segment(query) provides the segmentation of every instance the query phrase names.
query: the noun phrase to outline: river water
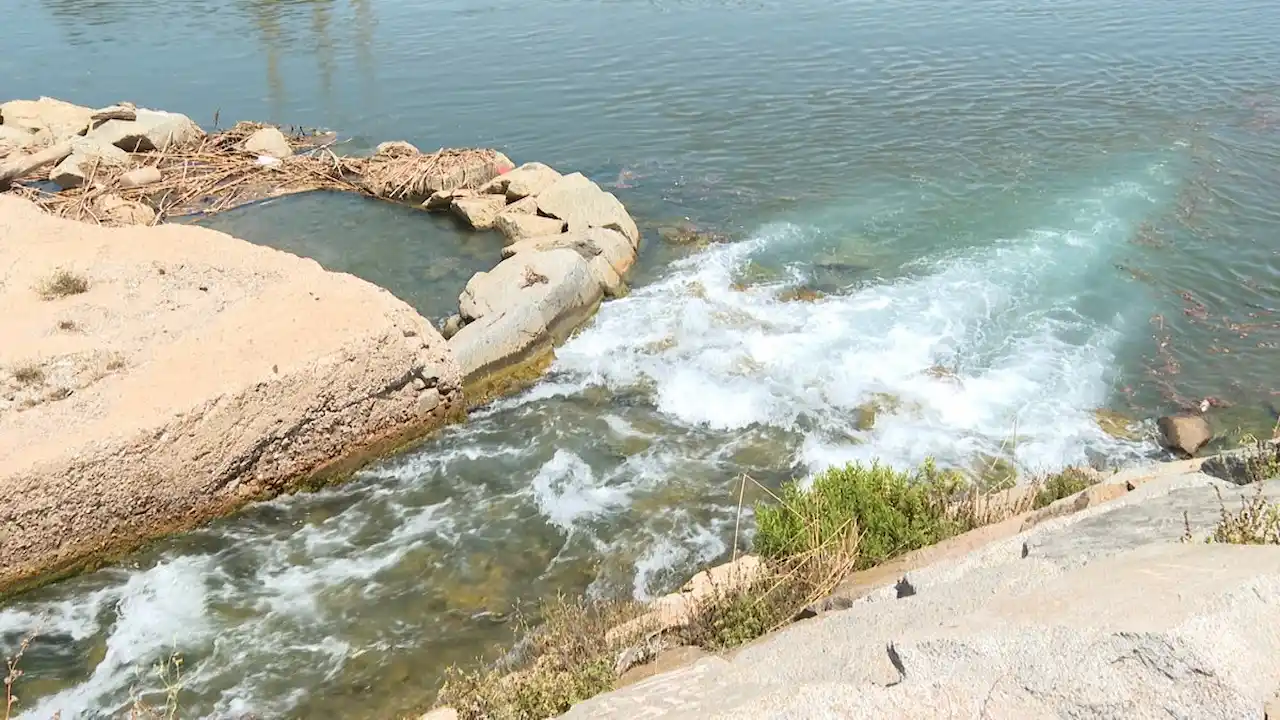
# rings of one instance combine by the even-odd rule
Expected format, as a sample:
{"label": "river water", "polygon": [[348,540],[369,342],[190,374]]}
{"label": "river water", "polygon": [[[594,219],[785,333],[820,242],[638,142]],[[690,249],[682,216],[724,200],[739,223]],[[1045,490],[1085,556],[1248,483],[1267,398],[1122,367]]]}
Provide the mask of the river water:
{"label": "river water", "polygon": [[[1002,454],[1029,473],[1081,462],[1115,466],[1159,457],[1151,442],[1118,440],[1099,430],[1093,412],[1107,407],[1144,420],[1212,396],[1224,402],[1212,419],[1222,431],[1268,432],[1275,421],[1280,260],[1280,14],[1265,0],[1176,3],[1136,0],[1078,2],[767,0],[313,0],[8,0],[0,37],[0,97],[56,96],[91,106],[126,100],[187,113],[205,125],[252,118],[339,130],[354,150],[402,137],[424,148],[481,144],[584,173],[616,191],[647,232],[632,295],[612,302],[562,349],[547,379],[336,488],[272,501],[130,556],[126,562],[15,598],[0,607],[0,651],[10,654],[27,631],[41,631],[23,661],[21,717],[111,717],[162,685],[150,667],[177,651],[184,659],[179,699],[184,717],[399,717],[429,702],[447,663],[471,661],[511,638],[510,609],[558,591],[655,595],[731,550],[741,472],[770,485],[854,458],[908,465],[930,456],[957,467]],[[381,283],[433,318],[448,314],[466,277],[497,259],[497,238],[460,235],[451,223],[389,205],[317,194],[239,210],[207,223]],[[655,230],[685,216],[734,240],[706,247],[671,246]],[[869,429],[857,408],[892,395]],[[787,301],[797,287],[825,293],[814,302]]]}

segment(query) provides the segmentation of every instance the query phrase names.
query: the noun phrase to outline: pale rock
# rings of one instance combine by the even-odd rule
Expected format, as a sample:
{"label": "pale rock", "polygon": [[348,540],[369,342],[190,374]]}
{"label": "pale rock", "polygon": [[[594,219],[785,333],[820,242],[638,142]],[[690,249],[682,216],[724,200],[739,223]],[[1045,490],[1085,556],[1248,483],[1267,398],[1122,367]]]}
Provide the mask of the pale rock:
{"label": "pale rock", "polygon": [[635,250],[627,238],[616,231],[604,228],[590,228],[586,230],[524,239],[502,248],[503,259],[527,252],[537,252],[560,248],[567,248],[579,253],[588,263],[593,275],[600,283],[606,293],[616,298],[625,292],[625,280],[636,258]]}
{"label": "pale rock", "polygon": [[426,210],[432,212],[444,211],[449,209],[455,199],[476,197],[477,193],[474,189],[461,188],[452,190],[435,192],[423,203],[422,207]]}
{"label": "pale rock", "polygon": [[123,174],[120,179],[119,186],[124,189],[130,189],[160,182],[163,178],[161,171],[157,167],[151,166],[146,166],[133,169]]}
{"label": "pale rock", "polygon": [[94,199],[94,209],[100,221],[104,224],[114,226],[143,225],[150,225],[154,223],[156,216],[155,211],[143,203],[126,199],[114,194],[106,194]]}
{"label": "pale rock", "polygon": [[1207,421],[1202,416],[1196,415],[1163,416],[1157,420],[1157,428],[1159,432],[1161,444],[1168,449],[1176,451],[1188,456],[1192,456],[1212,438],[1212,431]]}
{"label": "pale rock", "polygon": [[37,144],[37,138],[35,134],[21,128],[8,126],[0,125],[0,159],[14,152],[26,151]]}
{"label": "pale rock", "polygon": [[504,194],[510,202],[536,195],[559,180],[563,175],[543,163],[531,162],[498,176],[481,187],[480,192],[488,194]]}
{"label": "pale rock", "polygon": [[493,228],[496,219],[499,213],[505,206],[505,200],[501,197],[490,195],[479,195],[472,197],[455,197],[451,203],[451,210],[470,225],[473,229],[481,230]]}
{"label": "pale rock", "polygon": [[583,258],[571,249],[556,249],[551,251],[529,253],[503,261],[490,271],[478,273],[470,279],[459,299],[460,314],[469,323],[448,341],[468,381],[526,358],[529,354],[560,340],[595,308],[602,297],[602,291]]}
{"label": "pale rock", "polygon": [[458,720],[459,716],[458,712],[452,708],[446,707],[442,707],[431,710],[421,716],[419,720]]}
{"label": "pale rock", "polygon": [[[0,193],[0,267],[6,272],[0,302],[7,312],[0,344],[0,369],[31,356],[43,358],[51,381],[74,393],[25,407],[0,395],[0,532],[20,526],[0,547],[0,589],[114,553],[124,553],[162,535],[180,532],[250,502],[284,493],[356,459],[380,453],[441,425],[462,406],[460,371],[443,339],[427,320],[389,292],[348,274],[329,272],[313,261],[193,225],[108,228],[56,217],[17,197]],[[89,291],[57,302],[43,301],[33,289],[60,267],[87,275]],[[103,332],[57,333],[51,329],[75,311]],[[123,367],[103,375],[100,363],[81,360],[106,355],[119,359]]]}
{"label": "pale rock", "polygon": [[47,134],[51,142],[58,142],[71,137],[84,134],[88,128],[95,110],[47,97],[42,97],[37,100],[15,100],[0,104],[0,118],[5,126],[25,131],[33,134],[43,132]]}
{"label": "pale rock", "polygon": [[404,156],[417,155],[421,154],[418,148],[410,143],[405,141],[386,141],[377,145],[375,149],[375,155],[386,156]]}
{"label": "pale rock", "polygon": [[90,132],[88,136],[105,141],[129,152],[143,152],[187,146],[197,143],[204,135],[203,130],[185,115],[153,110],[137,109],[135,121],[119,120],[109,120]]}
{"label": "pale rock", "polygon": [[570,231],[585,230],[591,227],[611,228],[620,232],[630,240],[633,247],[639,248],[640,234],[637,226],[620,201],[613,195],[603,190],[580,173],[574,173],[562,177],[537,195],[538,207],[541,214],[565,220]]}
{"label": "pale rock", "polygon": [[704,570],[696,574],[681,587],[681,592],[690,595],[697,601],[720,595],[727,595],[749,587],[763,577],[766,567],[764,563],[758,556],[744,555],[733,561]]}
{"label": "pale rock", "polygon": [[102,174],[126,165],[130,162],[129,154],[112,145],[103,143],[91,138],[75,138],[72,142],[72,152],[50,171],[50,180],[65,190],[83,185],[91,174]]}
{"label": "pale rock", "polygon": [[537,203],[536,198],[528,197],[517,201],[512,202],[505,207],[501,214],[514,214],[533,215],[537,214]]}
{"label": "pale rock", "polygon": [[551,235],[563,232],[565,228],[565,222],[561,220],[530,214],[515,212],[501,212],[496,216],[494,227],[510,241],[517,241],[527,238]]}
{"label": "pale rock", "polygon": [[294,152],[286,136],[276,127],[265,127],[254,132],[245,140],[245,150],[258,155],[264,155],[279,159],[291,156]]}

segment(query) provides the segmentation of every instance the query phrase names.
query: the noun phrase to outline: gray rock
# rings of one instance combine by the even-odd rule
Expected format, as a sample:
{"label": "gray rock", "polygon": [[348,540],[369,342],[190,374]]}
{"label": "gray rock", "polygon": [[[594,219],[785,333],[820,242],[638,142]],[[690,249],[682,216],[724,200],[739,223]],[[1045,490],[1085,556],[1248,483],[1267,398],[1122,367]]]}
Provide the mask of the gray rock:
{"label": "gray rock", "polygon": [[1212,432],[1208,423],[1202,416],[1196,415],[1163,416],[1157,420],[1157,428],[1159,432],[1161,444],[1168,449],[1180,452],[1189,457],[1192,456],[1212,438]]}
{"label": "gray rock", "polygon": [[556,249],[550,251],[525,253],[502,262],[491,271],[478,273],[471,278],[459,299],[460,315],[469,322],[448,343],[470,382],[487,373],[521,361],[539,348],[558,342],[591,313],[602,297],[600,285],[581,256],[572,250]]}
{"label": "gray rock", "polygon": [[15,100],[0,104],[0,116],[3,120],[3,125],[15,129],[22,130],[30,134],[42,133],[50,144],[61,141],[73,136],[84,134],[88,128],[95,110],[47,97],[42,97],[37,100]]}
{"label": "gray rock", "polygon": [[505,200],[502,196],[488,195],[477,195],[473,197],[461,196],[455,196],[451,203],[451,210],[476,230],[492,229],[499,213],[505,206]]}
{"label": "gray rock", "polygon": [[537,195],[538,209],[541,214],[565,220],[570,231],[585,230],[591,227],[609,228],[620,232],[630,240],[633,246],[639,248],[640,234],[637,226],[620,201],[610,193],[606,192],[580,173],[574,173],[562,177]]}
{"label": "gray rock", "polygon": [[[1152,479],[1117,500],[1042,524],[911,572],[914,594],[900,597],[892,576],[844,609],[795,624],[723,658],[708,658],[576,705],[566,719],[660,717],[671,719],[860,717],[903,718],[948,717],[1038,718],[1059,717],[1107,717],[1256,718],[1280,682],[1280,547],[1179,543],[1180,509],[1211,522],[1218,509],[1217,490],[1228,496],[1242,492],[1195,473]],[[1280,493],[1280,482],[1264,488],[1270,498]]]}
{"label": "gray rock", "polygon": [[590,228],[586,230],[523,239],[505,247],[502,252],[503,258],[513,257],[521,253],[539,252],[560,248],[571,249],[578,253],[587,261],[593,275],[600,283],[606,293],[615,297],[622,295],[626,289],[625,280],[636,258],[635,250],[627,239],[616,231],[604,228]]}
{"label": "gray rock", "polygon": [[284,158],[293,155],[293,150],[286,137],[278,128],[266,127],[258,130],[251,134],[245,141],[245,150],[252,153],[277,158]]}
{"label": "gray rock", "polygon": [[144,152],[185,146],[194,144],[204,137],[204,132],[185,115],[153,110],[137,109],[135,121],[110,120],[91,131],[88,136],[106,142],[129,152]]}
{"label": "gray rock", "polygon": [[133,169],[123,174],[120,179],[119,186],[124,189],[130,189],[160,182],[163,178],[161,171],[157,167],[151,166],[146,166]]}
{"label": "gray rock", "polygon": [[499,212],[494,222],[494,227],[509,240],[514,242],[527,238],[558,234],[565,230],[565,222],[557,219],[519,212]]}
{"label": "gray rock", "polygon": [[50,171],[50,180],[65,190],[83,185],[91,174],[100,173],[127,165],[130,161],[129,154],[112,145],[102,143],[91,138],[78,138],[72,142],[72,153]]}
{"label": "gray rock", "polygon": [[562,177],[560,173],[541,163],[531,162],[496,177],[480,188],[481,193],[494,194],[505,194],[509,202],[536,195],[552,185]]}

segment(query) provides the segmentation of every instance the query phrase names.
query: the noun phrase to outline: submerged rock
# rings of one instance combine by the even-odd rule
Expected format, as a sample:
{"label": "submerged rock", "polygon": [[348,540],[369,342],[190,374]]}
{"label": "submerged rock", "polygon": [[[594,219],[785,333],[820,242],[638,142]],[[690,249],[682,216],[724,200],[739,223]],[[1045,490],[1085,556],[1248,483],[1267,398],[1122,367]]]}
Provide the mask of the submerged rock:
{"label": "submerged rock", "polygon": [[1208,423],[1203,416],[1196,415],[1163,416],[1157,420],[1157,427],[1159,432],[1161,445],[1166,448],[1190,457],[1194,456],[1212,437],[1212,432]]}
{"label": "submerged rock", "polygon": [[[324,271],[316,262],[194,226],[107,228],[57,218],[18,198],[0,194],[0,264],[9,275],[0,290],[0,305],[12,310],[0,348],[0,368],[37,356],[54,366],[63,358],[91,350],[111,354],[103,372],[59,400],[24,408],[0,395],[0,589],[54,570],[71,569],[102,554],[128,550],[155,536],[182,530],[255,499],[273,496],[324,474],[341,473],[359,458],[436,426],[460,407],[460,371],[437,331],[405,303],[354,276]],[[74,293],[44,301],[35,290],[61,270],[78,281]],[[76,332],[51,332],[62,320],[93,317]]]}
{"label": "submerged rock", "polygon": [[685,220],[674,224],[658,227],[658,235],[665,242],[676,245],[702,247],[715,243],[726,242],[729,238],[723,234],[701,229],[690,221]]}
{"label": "submerged rock", "polygon": [[1094,417],[1100,429],[1109,435],[1118,439],[1130,441],[1137,441],[1142,439],[1142,434],[1136,422],[1122,413],[1117,411],[1104,408],[1100,408],[1094,411]]}

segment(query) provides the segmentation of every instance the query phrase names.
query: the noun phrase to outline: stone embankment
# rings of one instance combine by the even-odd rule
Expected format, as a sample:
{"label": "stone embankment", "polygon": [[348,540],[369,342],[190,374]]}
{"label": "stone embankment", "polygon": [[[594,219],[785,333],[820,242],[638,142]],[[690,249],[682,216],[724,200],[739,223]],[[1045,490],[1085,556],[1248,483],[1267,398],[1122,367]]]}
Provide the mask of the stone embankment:
{"label": "stone embankment", "polygon": [[[43,98],[0,105],[0,278],[4,341],[0,348],[0,593],[67,571],[308,482],[350,472],[358,463],[419,436],[545,368],[555,344],[588,319],[604,297],[622,294],[641,241],[637,226],[618,200],[579,173],[565,175],[537,162],[518,167],[494,150],[443,150],[424,154],[405,142],[383,143],[370,158],[341,158],[309,138],[286,136],[274,127],[241,125],[208,135],[187,117],[123,104],[97,110]],[[337,189],[453,213],[474,229],[501,232],[509,241],[491,271],[478,273],[460,291],[458,312],[439,330],[386,290],[303,259],[195,226],[155,224],[184,211],[212,212],[265,197],[312,189]]]}
{"label": "stone embankment", "polygon": [[[686,647],[673,648],[621,677],[621,688],[578,704],[564,718],[787,718],[846,717],[905,718],[1209,717],[1264,718],[1280,709],[1280,545],[1205,544],[1202,540],[1219,520],[1258,490],[1236,484],[1248,478],[1242,456],[1176,462],[1126,471],[1048,507],[987,526],[847,578],[828,599],[812,607],[813,615],[723,657]],[[750,579],[752,564],[720,567],[655,604],[659,618],[695,598],[711,577]],[[1280,501],[1280,478],[1261,484],[1263,499]]]}

